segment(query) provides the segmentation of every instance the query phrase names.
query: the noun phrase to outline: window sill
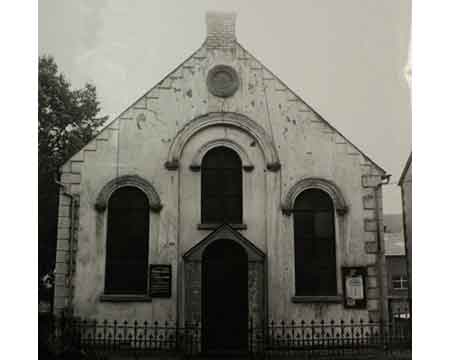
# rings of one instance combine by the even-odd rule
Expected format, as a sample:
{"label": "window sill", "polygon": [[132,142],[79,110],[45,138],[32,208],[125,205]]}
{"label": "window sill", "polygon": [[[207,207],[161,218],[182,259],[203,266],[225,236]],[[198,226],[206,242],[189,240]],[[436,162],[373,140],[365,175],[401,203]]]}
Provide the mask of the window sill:
{"label": "window sill", "polygon": [[331,296],[293,296],[292,298],[292,302],[295,303],[342,303],[344,298],[340,295],[333,295]]}
{"label": "window sill", "polygon": [[[206,223],[200,223],[202,224],[198,224],[197,227],[200,230],[214,230],[223,224],[218,224],[210,223],[212,224]],[[245,230],[247,229],[247,225],[245,224],[229,224],[230,226],[231,227],[236,230]]]}
{"label": "window sill", "polygon": [[121,294],[120,294],[104,294],[100,295],[100,302],[151,302],[152,298],[150,296],[146,295]]}

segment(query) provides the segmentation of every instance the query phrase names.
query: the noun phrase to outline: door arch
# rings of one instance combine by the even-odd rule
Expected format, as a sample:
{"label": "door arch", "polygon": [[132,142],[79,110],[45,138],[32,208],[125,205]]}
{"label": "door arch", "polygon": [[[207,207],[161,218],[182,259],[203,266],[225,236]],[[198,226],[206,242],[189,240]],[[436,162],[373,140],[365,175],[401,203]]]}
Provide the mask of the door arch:
{"label": "door arch", "polygon": [[207,246],[203,253],[202,260],[202,337],[203,351],[208,352],[239,351],[246,351],[248,346],[248,256],[245,248],[235,241],[228,239],[218,239]]}

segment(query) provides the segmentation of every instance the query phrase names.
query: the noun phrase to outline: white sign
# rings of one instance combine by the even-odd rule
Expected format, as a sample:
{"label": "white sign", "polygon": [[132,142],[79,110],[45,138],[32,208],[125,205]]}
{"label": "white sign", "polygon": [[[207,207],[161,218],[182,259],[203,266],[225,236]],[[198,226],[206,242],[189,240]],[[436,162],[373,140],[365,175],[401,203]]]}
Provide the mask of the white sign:
{"label": "white sign", "polygon": [[359,276],[347,277],[345,282],[346,288],[346,296],[349,298],[356,300],[360,300],[364,299],[364,292],[363,279],[362,275],[357,275]]}

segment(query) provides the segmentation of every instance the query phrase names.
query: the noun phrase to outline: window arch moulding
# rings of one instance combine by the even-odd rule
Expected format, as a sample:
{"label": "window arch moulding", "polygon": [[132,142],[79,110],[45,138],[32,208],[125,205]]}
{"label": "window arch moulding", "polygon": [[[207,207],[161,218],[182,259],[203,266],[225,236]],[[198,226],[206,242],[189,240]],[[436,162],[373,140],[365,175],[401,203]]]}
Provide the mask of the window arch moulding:
{"label": "window arch moulding", "polygon": [[237,128],[249,134],[255,139],[262,150],[266,163],[267,170],[277,172],[281,167],[278,155],[273,141],[263,128],[257,123],[246,116],[241,114],[228,112],[220,112],[218,113],[209,113],[196,118],[188,123],[178,132],[170,146],[167,160],[165,164],[166,169],[171,170],[177,170],[179,167],[179,161],[183,150],[190,138],[198,132],[212,126],[232,127]]}
{"label": "window arch moulding", "polygon": [[282,202],[281,207],[283,214],[289,215],[293,212],[294,208],[294,204],[295,200],[299,194],[308,189],[320,189],[326,192],[332,198],[336,211],[339,216],[345,215],[348,211],[348,206],[346,202],[344,197],[338,187],[331,181],[320,178],[312,178],[306,178],[299,181],[291,187],[285,196]]}
{"label": "window arch moulding", "polygon": [[144,192],[147,196],[149,201],[149,209],[156,213],[160,212],[163,207],[159,196],[153,185],[149,182],[143,178],[137,175],[124,175],[117,178],[110,180],[102,189],[98,195],[94,207],[99,212],[103,212],[106,210],[109,198],[114,191],[122,187],[129,186],[133,186],[138,188]]}
{"label": "window arch moulding", "polygon": [[253,170],[254,166],[244,148],[233,140],[224,138],[210,141],[204,144],[199,148],[195,154],[191,163],[190,168],[193,171],[201,171],[201,166],[202,160],[206,153],[210,150],[216,147],[226,147],[231,149],[235,151],[239,156],[242,162],[242,168],[248,172]]}

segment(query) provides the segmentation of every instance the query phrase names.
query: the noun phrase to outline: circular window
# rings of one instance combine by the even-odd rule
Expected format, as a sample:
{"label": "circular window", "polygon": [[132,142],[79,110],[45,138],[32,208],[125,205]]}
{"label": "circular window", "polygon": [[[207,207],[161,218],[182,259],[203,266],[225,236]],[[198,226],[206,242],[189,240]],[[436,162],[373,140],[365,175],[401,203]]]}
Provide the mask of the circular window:
{"label": "circular window", "polygon": [[217,65],[209,71],[207,79],[207,85],[209,90],[213,95],[221,97],[228,97],[233,95],[237,90],[239,86],[239,81],[237,73],[232,67],[224,65]]}

